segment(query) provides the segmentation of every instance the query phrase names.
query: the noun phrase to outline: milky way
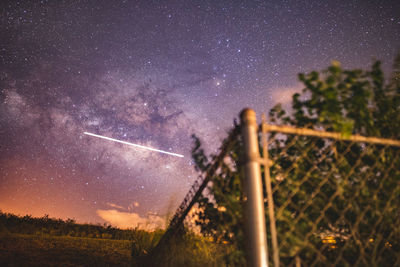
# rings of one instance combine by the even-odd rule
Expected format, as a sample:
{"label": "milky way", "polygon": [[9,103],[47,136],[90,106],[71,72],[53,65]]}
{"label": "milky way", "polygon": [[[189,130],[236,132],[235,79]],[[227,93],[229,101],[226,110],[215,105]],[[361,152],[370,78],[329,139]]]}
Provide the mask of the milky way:
{"label": "milky way", "polygon": [[[241,109],[247,105],[263,113],[278,102],[287,102],[291,94],[302,89],[297,80],[297,73],[324,69],[333,60],[339,60],[345,68],[364,68],[370,66],[374,59],[382,60],[385,73],[390,74],[392,61],[400,48],[400,1],[335,1],[330,3],[319,1],[51,1],[33,1],[29,3],[2,1],[0,11],[0,90],[0,209],[7,212],[76,219],[81,222],[106,222],[125,227],[150,221],[160,225],[167,214],[173,212],[197,176],[191,162],[192,133],[198,135],[210,153],[215,153],[219,143]],[[185,155],[181,158],[146,151],[133,150],[123,145],[84,136],[85,131]]]}

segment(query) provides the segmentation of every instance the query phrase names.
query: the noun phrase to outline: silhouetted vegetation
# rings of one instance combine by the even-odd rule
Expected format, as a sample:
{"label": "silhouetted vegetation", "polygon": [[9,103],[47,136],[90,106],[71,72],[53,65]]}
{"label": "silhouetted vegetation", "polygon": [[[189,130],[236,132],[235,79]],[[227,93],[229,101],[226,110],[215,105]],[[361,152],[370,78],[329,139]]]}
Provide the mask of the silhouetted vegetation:
{"label": "silhouetted vegetation", "polygon": [[[306,266],[318,260],[315,250],[322,254],[326,263],[338,262],[340,266],[356,262],[368,261],[375,266],[394,266],[400,250],[400,235],[398,209],[400,203],[399,178],[399,159],[396,155],[398,148],[380,147],[367,144],[352,144],[337,142],[332,150],[329,142],[320,138],[289,136],[280,139],[278,134],[272,134],[269,149],[270,158],[274,159],[271,171],[272,187],[280,186],[274,193],[275,208],[283,211],[277,221],[278,237],[283,244],[280,249],[281,262],[288,265],[297,254]],[[291,111],[287,112],[280,104],[269,110],[270,120],[275,124],[329,131],[341,132],[344,137],[354,134],[384,138],[399,139],[400,119],[400,54],[395,61],[394,70],[390,80],[385,81],[379,60],[374,63],[371,70],[344,70],[337,61],[324,71],[299,74],[299,79],[304,85],[303,91],[293,95]],[[244,241],[243,228],[241,170],[242,143],[240,137],[231,146],[231,150],[221,164],[221,173],[215,176],[208,188],[209,194],[200,199],[197,224],[201,227],[201,232],[219,242],[225,242],[237,248],[236,253],[230,255],[236,266],[245,265],[243,246]],[[204,174],[216,160],[216,156],[206,157],[198,139],[192,153],[196,169]],[[320,233],[329,233],[336,238],[334,249],[321,241]],[[298,206],[309,201],[312,195],[313,204],[302,211]],[[320,216],[325,207],[328,207],[325,218],[316,224],[315,220]],[[294,224],[292,219],[300,214],[302,219]],[[294,197],[288,205],[287,199],[293,192]],[[341,211],[346,208],[346,213],[342,216]],[[313,234],[313,238],[304,238]],[[303,183],[304,177],[309,179]]]}
{"label": "silhouetted vegetation", "polygon": [[[102,225],[86,224],[79,224],[73,219],[68,219],[66,220],[51,218],[47,215],[37,218],[27,215],[23,217],[8,213],[2,213],[0,210],[0,232],[5,232],[22,234],[37,235],[67,236],[76,237],[99,238],[105,239],[126,240],[135,240],[138,236],[142,236],[144,233],[149,234],[147,231],[136,229],[123,230],[106,224]],[[160,235],[161,230],[151,234],[154,235]]]}
{"label": "silhouetted vegetation", "polygon": [[174,266],[227,266],[227,256],[234,252],[233,251],[234,247],[227,244],[216,244],[209,239],[189,232],[182,234],[173,236],[172,239],[168,240],[168,244],[162,248],[160,252],[156,254],[152,254],[148,257],[143,258],[143,261],[140,261],[138,266],[149,266],[153,267]]}
{"label": "silhouetted vegetation", "polygon": [[7,213],[0,212],[0,265],[33,266],[65,265],[70,266],[101,266],[108,265],[129,266],[135,263],[131,260],[145,254],[155,245],[163,231],[148,232],[140,229],[132,229],[124,230],[113,227],[109,225],[78,224],[72,219],[66,220],[51,218],[47,215],[37,218],[27,215],[22,217]]}
{"label": "silhouetted vegetation", "polygon": [[72,219],[65,220],[52,218],[46,215],[40,218],[29,216],[18,216],[0,211],[0,266],[146,266],[150,264],[154,266],[210,266],[221,266],[224,262],[223,258],[229,247],[214,244],[206,238],[186,232],[183,236],[170,241],[170,246],[155,258],[150,260],[146,257],[159,240],[164,231],[158,230],[153,232],[137,229],[122,230],[108,225],[78,224]]}

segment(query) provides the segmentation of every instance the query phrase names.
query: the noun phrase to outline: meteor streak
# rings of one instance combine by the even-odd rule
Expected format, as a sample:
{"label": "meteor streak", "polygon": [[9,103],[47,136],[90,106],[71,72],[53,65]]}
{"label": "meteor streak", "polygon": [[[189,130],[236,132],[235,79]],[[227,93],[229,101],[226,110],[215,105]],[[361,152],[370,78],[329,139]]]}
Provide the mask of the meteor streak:
{"label": "meteor streak", "polygon": [[108,137],[95,134],[87,132],[84,132],[84,134],[95,137],[101,138],[107,140],[116,142],[132,146],[138,148],[144,149],[161,153],[167,154],[173,156],[180,157],[184,157],[183,155],[169,152],[153,148],[144,146],[123,141]]}

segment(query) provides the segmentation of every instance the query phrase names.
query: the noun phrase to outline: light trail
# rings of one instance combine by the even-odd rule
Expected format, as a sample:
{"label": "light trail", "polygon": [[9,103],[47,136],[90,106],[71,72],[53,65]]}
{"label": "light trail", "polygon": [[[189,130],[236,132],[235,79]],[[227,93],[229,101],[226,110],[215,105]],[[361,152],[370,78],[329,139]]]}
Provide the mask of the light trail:
{"label": "light trail", "polygon": [[161,150],[149,147],[131,143],[104,136],[91,133],[87,132],[84,132],[84,134],[95,137],[101,138],[107,140],[116,142],[131,146],[138,148],[166,154],[173,156],[180,157],[184,157],[183,155],[166,151]]}

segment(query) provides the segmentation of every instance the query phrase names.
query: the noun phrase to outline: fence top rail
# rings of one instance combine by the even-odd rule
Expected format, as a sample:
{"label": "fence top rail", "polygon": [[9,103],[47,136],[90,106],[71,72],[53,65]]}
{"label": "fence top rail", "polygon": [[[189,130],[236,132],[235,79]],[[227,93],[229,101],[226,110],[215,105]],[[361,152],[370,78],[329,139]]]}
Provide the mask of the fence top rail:
{"label": "fence top rail", "polygon": [[338,140],[358,142],[362,142],[376,144],[400,147],[400,141],[398,140],[389,139],[373,137],[368,137],[357,135],[344,136],[343,134],[336,132],[329,132],[310,129],[304,128],[297,128],[288,126],[270,125],[272,124],[262,123],[265,132],[276,132],[290,134],[294,134],[306,136],[311,136],[329,138]]}

